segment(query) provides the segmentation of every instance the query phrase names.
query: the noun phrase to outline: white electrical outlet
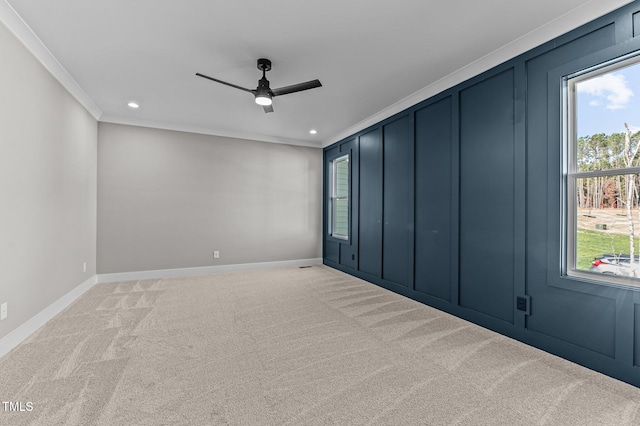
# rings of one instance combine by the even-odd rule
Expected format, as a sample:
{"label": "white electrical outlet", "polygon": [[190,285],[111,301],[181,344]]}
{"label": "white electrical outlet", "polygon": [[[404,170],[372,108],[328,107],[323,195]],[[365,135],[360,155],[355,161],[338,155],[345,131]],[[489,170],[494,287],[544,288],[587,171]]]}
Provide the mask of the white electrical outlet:
{"label": "white electrical outlet", "polygon": [[85,262],[83,262],[83,272],[86,272],[87,270],[87,263]]}
{"label": "white electrical outlet", "polygon": [[220,252],[218,251],[214,251],[213,253],[213,257],[214,259],[218,259],[220,256]]}
{"label": "white electrical outlet", "polygon": [[4,320],[7,317],[8,313],[8,306],[7,302],[0,304],[0,320]]}

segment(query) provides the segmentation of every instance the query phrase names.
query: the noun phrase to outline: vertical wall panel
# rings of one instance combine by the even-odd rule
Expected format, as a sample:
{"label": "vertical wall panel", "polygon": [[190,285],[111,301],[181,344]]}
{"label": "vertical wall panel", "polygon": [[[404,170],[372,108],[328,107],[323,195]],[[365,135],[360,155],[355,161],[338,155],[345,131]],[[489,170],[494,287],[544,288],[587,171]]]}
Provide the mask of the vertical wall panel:
{"label": "vertical wall panel", "polygon": [[510,69],[485,80],[461,92],[460,99],[460,305],[509,322],[513,322],[514,234],[514,71]]}
{"label": "vertical wall panel", "polygon": [[340,248],[339,263],[344,266],[354,268],[355,266],[355,254],[354,250],[352,250],[350,245],[346,244],[340,244]]}
{"label": "vertical wall panel", "polygon": [[406,116],[384,126],[383,135],[384,170],[383,185],[384,196],[383,217],[383,278],[405,286],[409,284],[412,274],[412,269],[413,248],[411,244],[413,240],[412,213],[413,200],[412,185],[413,142],[409,134],[409,117]]}
{"label": "vertical wall panel", "polygon": [[451,251],[451,204],[452,188],[450,183],[451,173],[451,98],[449,97],[416,112],[415,125],[415,284],[415,290],[449,301],[451,293],[451,260],[449,255]]}
{"label": "vertical wall panel", "polygon": [[616,325],[616,307],[606,286],[595,286],[590,291],[591,295],[558,288],[566,282],[561,271],[561,242],[559,237],[561,228],[560,180],[562,175],[561,162],[562,139],[561,134],[561,95],[562,88],[560,78],[550,77],[550,70],[554,70],[563,64],[569,63],[615,44],[615,29],[613,25],[608,25],[527,61],[527,176],[527,276],[527,292],[532,300],[532,314],[527,320],[527,329],[609,356],[614,356]]}
{"label": "vertical wall panel", "polygon": [[325,240],[324,245],[324,251],[325,259],[334,262],[339,262],[339,255],[340,251],[338,242],[330,241]]}
{"label": "vertical wall panel", "polygon": [[360,184],[359,193],[359,267],[359,271],[380,277],[382,272],[381,266],[382,256],[382,190],[383,186],[382,177],[382,133],[380,128],[360,136],[359,144],[359,180]]}
{"label": "vertical wall panel", "polygon": [[349,221],[349,240],[340,242],[339,241],[340,249],[339,263],[343,266],[355,269],[357,263],[356,258],[357,250],[358,234],[356,230],[358,229],[358,172],[358,158],[357,139],[355,138],[340,145],[340,149],[341,155],[350,154],[349,197],[349,204],[350,208]]}

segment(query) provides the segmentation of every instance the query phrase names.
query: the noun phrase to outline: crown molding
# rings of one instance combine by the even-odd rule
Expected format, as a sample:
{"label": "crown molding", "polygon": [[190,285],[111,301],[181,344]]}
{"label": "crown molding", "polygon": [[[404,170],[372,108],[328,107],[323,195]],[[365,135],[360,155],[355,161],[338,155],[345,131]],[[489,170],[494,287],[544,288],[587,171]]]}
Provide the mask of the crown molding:
{"label": "crown molding", "polygon": [[27,24],[6,0],[0,0],[0,20],[6,27],[42,64],[62,85],[96,120],[100,119],[102,112],[93,101],[71,76]]}
{"label": "crown molding", "polygon": [[211,135],[317,148],[325,147],[354,134],[475,76],[597,18],[632,2],[632,0],[609,0],[605,2],[598,0],[592,0],[562,15],[521,37],[501,47],[479,59],[451,73],[435,82],[361,121],[328,138],[318,142],[303,141],[257,134],[226,132],[200,127],[159,122],[134,120],[111,116],[103,116],[102,112],[89,96],[78,84],[7,1],[0,0],[0,20],[14,35],[43,65],[89,112],[96,120],[105,122]]}
{"label": "crown molding", "polygon": [[476,76],[570,31],[590,22],[625,5],[633,2],[633,0],[609,0],[605,2],[598,0],[591,0],[518,38],[471,63],[453,72],[420,90],[402,99],[377,113],[346,129],[322,141],[323,148],[346,138],[409,108],[444,91]]}
{"label": "crown molding", "polygon": [[100,118],[99,122],[151,128],[156,129],[183,132],[207,135],[272,143],[291,145],[315,148],[322,149],[321,142],[315,142],[263,135],[258,134],[220,131],[198,126],[183,125],[163,122],[150,120],[133,119],[108,115],[104,115]]}

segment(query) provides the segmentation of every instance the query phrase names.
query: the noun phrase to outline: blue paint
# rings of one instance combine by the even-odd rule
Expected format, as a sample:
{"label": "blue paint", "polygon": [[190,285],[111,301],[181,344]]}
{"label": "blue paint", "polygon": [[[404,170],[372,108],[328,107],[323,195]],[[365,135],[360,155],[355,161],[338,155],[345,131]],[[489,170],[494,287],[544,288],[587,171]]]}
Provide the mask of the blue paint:
{"label": "blue paint", "polygon": [[[640,387],[640,288],[596,284],[564,275],[561,266],[562,109],[561,104],[562,77],[640,49],[639,29],[640,1],[636,1],[368,128],[325,149],[325,162],[348,145],[353,159],[352,241],[345,243],[334,242],[327,236],[325,211],[324,263],[373,283]],[[516,308],[517,295],[530,297],[530,315]]]}

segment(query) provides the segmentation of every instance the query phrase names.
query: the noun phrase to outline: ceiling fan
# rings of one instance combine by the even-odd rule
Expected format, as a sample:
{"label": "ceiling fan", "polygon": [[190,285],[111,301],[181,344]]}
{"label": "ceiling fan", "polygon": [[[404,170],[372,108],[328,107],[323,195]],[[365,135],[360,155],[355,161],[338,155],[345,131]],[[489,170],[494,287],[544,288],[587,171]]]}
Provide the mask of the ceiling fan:
{"label": "ceiling fan", "polygon": [[266,78],[266,72],[271,70],[271,61],[263,58],[257,60],[257,68],[263,72],[263,76],[258,82],[258,87],[254,90],[249,89],[232,84],[197,72],[196,76],[202,77],[213,81],[251,93],[255,96],[255,102],[264,108],[265,113],[269,113],[274,111],[272,104],[272,98],[274,97],[320,87],[322,86],[319,80],[313,80],[275,89],[270,89],[269,82]]}

